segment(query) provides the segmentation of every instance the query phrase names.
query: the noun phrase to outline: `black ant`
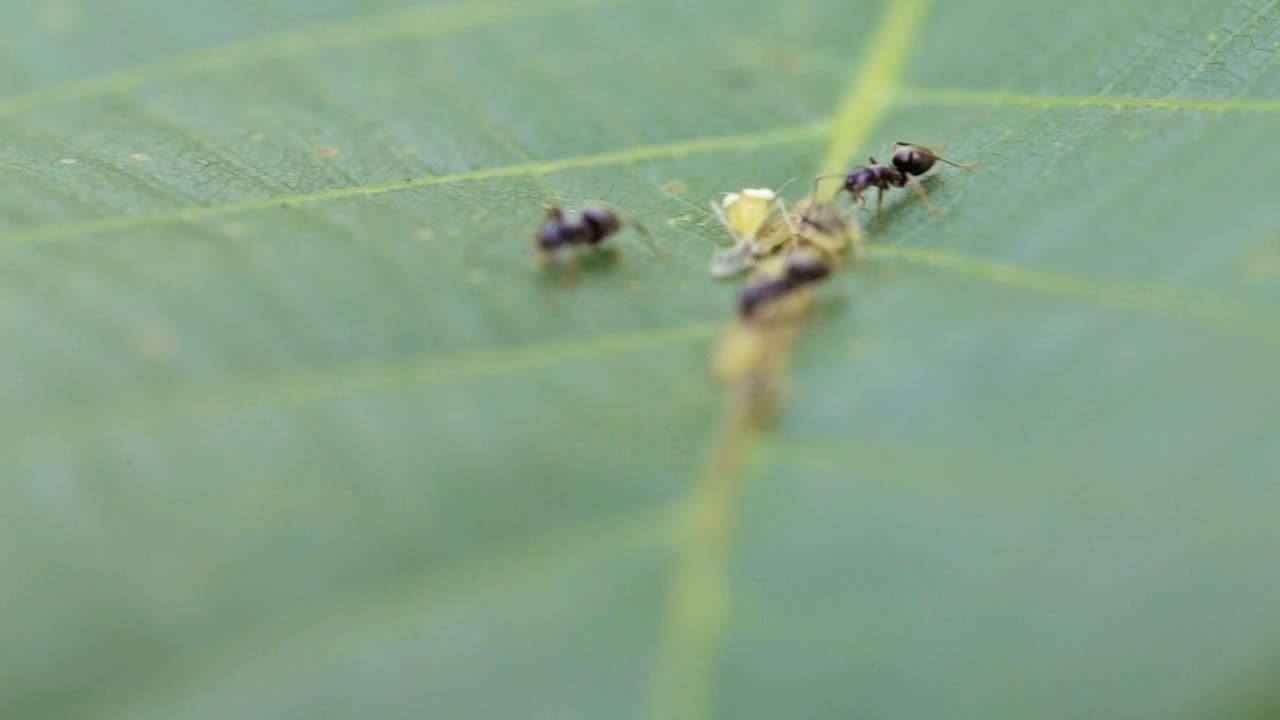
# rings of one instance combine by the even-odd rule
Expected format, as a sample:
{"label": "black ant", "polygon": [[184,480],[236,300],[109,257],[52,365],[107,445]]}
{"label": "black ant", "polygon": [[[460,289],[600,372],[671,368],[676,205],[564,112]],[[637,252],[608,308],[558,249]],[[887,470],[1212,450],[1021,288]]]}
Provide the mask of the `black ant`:
{"label": "black ant", "polygon": [[[555,257],[562,249],[574,247],[579,248],[596,247],[620,231],[625,223],[613,209],[603,206],[593,206],[583,209],[576,220],[568,219],[561,206],[546,207],[544,223],[535,235],[535,245],[544,267],[553,265]],[[663,253],[652,244],[647,230],[637,222],[630,221],[646,238],[647,243],[658,255]],[[578,260],[574,257],[574,267]]]}
{"label": "black ant", "polygon": [[813,285],[827,278],[831,272],[831,266],[819,254],[806,252],[795,252],[781,259],[782,267],[768,272],[765,279],[748,286],[741,294],[739,302],[739,313],[745,319],[754,318],[761,309],[793,293],[799,289]]}
{"label": "black ant", "polygon": [[958,168],[971,169],[978,166],[980,162],[958,163],[939,156],[938,152],[945,149],[945,145],[935,149],[919,144],[896,142],[894,148],[891,165],[877,163],[875,156],[869,157],[871,165],[856,167],[847,174],[834,174],[817,176],[814,181],[815,198],[819,181],[834,177],[843,177],[844,181],[840,190],[849,192],[851,199],[865,207],[864,193],[873,187],[878,189],[877,206],[875,228],[879,229],[883,226],[882,213],[884,191],[894,187],[903,188],[909,185],[921,198],[930,214],[937,216],[941,213],[933,206],[925,189],[916,178],[930,171],[938,161]]}

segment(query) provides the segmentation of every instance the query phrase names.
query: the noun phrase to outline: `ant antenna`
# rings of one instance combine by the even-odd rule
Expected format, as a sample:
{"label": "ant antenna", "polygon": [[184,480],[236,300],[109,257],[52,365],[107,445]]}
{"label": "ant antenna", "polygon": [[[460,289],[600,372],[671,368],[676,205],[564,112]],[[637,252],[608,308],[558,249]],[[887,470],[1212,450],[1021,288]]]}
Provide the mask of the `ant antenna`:
{"label": "ant antenna", "polygon": [[[816,201],[818,194],[818,188],[820,181],[838,177],[841,178],[845,177],[845,173],[831,173],[817,176],[814,178],[813,187],[813,197]],[[838,195],[840,191],[836,191],[836,195]]]}

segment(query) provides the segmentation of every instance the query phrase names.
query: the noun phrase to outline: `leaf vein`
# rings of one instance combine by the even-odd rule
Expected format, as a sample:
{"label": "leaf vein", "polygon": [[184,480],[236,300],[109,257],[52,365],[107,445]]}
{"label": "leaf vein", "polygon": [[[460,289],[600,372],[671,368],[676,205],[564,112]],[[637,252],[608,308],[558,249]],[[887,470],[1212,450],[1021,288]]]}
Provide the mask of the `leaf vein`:
{"label": "leaf vein", "polygon": [[1275,310],[1207,293],[1193,292],[1174,287],[1153,287],[1140,284],[1108,281],[1029,268],[930,249],[882,245],[871,248],[870,254],[965,275],[1010,288],[1075,299],[1122,310],[1177,317],[1216,329],[1247,337],[1280,351],[1280,323],[1274,322]]}
{"label": "leaf vein", "polygon": [[556,160],[526,163],[426,177],[405,181],[343,187],[335,189],[141,214],[125,215],[43,225],[12,233],[0,245],[23,245],[49,242],[85,234],[138,228],[176,222],[188,222],[221,215],[242,213],[278,207],[284,204],[292,205],[363,196],[373,196],[428,187],[506,178],[539,176],[580,169],[626,165],[660,159],[674,159],[693,155],[760,148],[770,145],[798,142],[818,136],[826,125],[822,123],[779,127],[764,131],[642,146],[629,149]]}
{"label": "leaf vein", "polygon": [[1113,109],[1158,109],[1212,112],[1280,113],[1280,100],[1260,98],[1196,99],[1095,96],[1080,96],[1023,94],[1006,92],[944,88],[904,88],[897,93],[896,101],[913,105],[1020,107],[1043,109],[1066,107],[1101,107]]}
{"label": "leaf vein", "polygon": [[208,48],[53,85],[44,89],[0,99],[0,118],[12,117],[43,106],[129,92],[151,83],[206,73],[233,70],[277,60],[302,57],[325,51],[359,46],[396,38],[435,37],[521,18],[585,10],[601,6],[611,0],[553,0],[539,4],[525,2],[461,3],[444,6],[417,6],[292,29],[273,35]]}
{"label": "leaf vein", "polygon": [[[652,720],[700,719],[712,715],[716,659],[727,630],[732,583],[729,567],[732,553],[732,529],[743,488],[748,461],[759,438],[748,403],[740,398],[731,398],[722,429],[712,445],[709,462],[693,480],[691,519],[672,565],[670,585],[652,675],[647,713]],[[865,56],[855,68],[849,91],[828,125],[828,148],[822,166],[824,173],[841,170],[855,149],[864,144],[888,109],[929,0],[887,0]]]}

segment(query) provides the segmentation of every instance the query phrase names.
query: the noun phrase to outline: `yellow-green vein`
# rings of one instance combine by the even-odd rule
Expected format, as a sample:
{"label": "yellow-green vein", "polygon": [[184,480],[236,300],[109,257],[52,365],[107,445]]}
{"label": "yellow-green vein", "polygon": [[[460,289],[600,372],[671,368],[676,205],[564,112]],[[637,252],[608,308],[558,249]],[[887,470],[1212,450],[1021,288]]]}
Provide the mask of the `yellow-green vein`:
{"label": "yellow-green vein", "polygon": [[728,625],[731,579],[729,570],[734,520],[749,457],[759,434],[747,400],[734,397],[708,461],[694,481],[685,522],[678,529],[681,539],[677,558],[671,570],[657,657],[650,684],[648,715],[649,720],[695,719],[709,717],[714,686],[715,660]]}
{"label": "yellow-green vein", "polygon": [[355,186],[221,204],[52,224],[16,231],[0,242],[0,246],[48,242],[90,233],[124,230],[176,222],[189,222],[211,217],[321,201],[376,195],[428,187],[506,178],[538,176],[579,169],[630,164],[661,159],[673,159],[692,155],[750,149],[802,141],[819,136],[826,125],[820,123],[780,127],[758,132],[648,145],[628,149],[556,160],[511,165],[394,182]]}
{"label": "yellow-green vein", "polygon": [[1174,288],[1153,287],[1129,283],[1114,282],[1027,268],[929,249],[882,245],[871,248],[871,256],[895,259],[957,273],[1010,288],[1071,298],[1123,310],[1175,316],[1207,326],[1241,335],[1280,350],[1280,323],[1275,320],[1277,311],[1205,293],[1196,293]]}
{"label": "yellow-green vein", "polygon": [[[1232,32],[1227,34],[1214,44],[1207,53],[1204,53],[1199,63],[1181,79],[1171,91],[1170,95],[1178,93],[1185,89],[1190,82],[1199,78],[1208,68],[1217,63],[1217,59],[1232,43],[1239,33]],[[1280,4],[1280,0],[1271,0],[1271,2],[1257,8],[1241,27],[1239,32],[1246,32],[1255,23],[1266,18]]]}
{"label": "yellow-green vein", "polygon": [[576,11],[600,6],[611,0],[549,0],[545,2],[463,2],[446,5],[415,6],[295,29],[269,36],[208,48],[54,85],[44,89],[0,99],[0,118],[11,117],[42,106],[128,92],[151,83],[205,73],[232,70],[276,60],[301,57],[324,51],[364,45],[390,39],[439,36],[514,19]]}
{"label": "yellow-green vein", "polygon": [[845,170],[853,154],[863,146],[891,103],[920,22],[928,7],[928,0],[889,0],[879,25],[858,65],[847,94],[835,113],[828,130],[828,148],[820,167],[822,173],[833,173]]}
{"label": "yellow-green vein", "polygon": [[1047,95],[941,88],[904,88],[895,93],[895,100],[900,103],[914,105],[1023,107],[1041,109],[1068,107],[1100,107],[1112,109],[1154,109],[1217,112],[1280,113],[1280,100],[1242,98],[1226,99],[1193,99]]}
{"label": "yellow-green vein", "polygon": [[[651,681],[648,716],[652,720],[696,720],[711,715],[716,659],[728,624],[731,583],[729,572],[733,522],[747,463],[758,436],[753,410],[743,397],[733,397],[719,436],[715,439],[708,464],[693,480],[691,519],[673,564],[666,607]],[[838,170],[867,139],[888,108],[920,22],[927,9],[928,0],[888,0],[878,25],[872,34],[868,49],[850,84],[850,90],[828,127],[828,144],[822,171]]]}

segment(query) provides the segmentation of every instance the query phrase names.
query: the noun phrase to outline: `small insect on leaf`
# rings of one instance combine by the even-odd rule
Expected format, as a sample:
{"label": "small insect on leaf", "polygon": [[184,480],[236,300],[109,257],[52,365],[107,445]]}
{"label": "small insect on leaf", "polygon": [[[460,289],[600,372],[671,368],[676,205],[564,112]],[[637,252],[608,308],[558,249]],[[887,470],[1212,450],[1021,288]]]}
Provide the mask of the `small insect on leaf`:
{"label": "small insect on leaf", "polygon": [[726,222],[731,232],[737,236],[754,239],[757,232],[774,211],[773,203],[777,194],[772,190],[765,188],[759,189],[746,189],[739,193],[731,193],[726,195],[722,203]]}
{"label": "small insect on leaf", "polygon": [[852,248],[855,262],[863,259],[866,233],[859,223],[830,202],[813,202],[810,197],[797,204],[794,211],[798,226],[797,231],[801,246],[815,250],[833,264]]}
{"label": "small insect on leaf", "polygon": [[[771,251],[781,242],[785,242],[789,235],[778,231],[785,228],[777,214],[776,192],[766,188],[755,188],[727,194],[720,203],[711,202],[712,209],[736,243],[732,247],[716,251],[713,255],[710,270],[713,277],[724,278],[739,274],[754,266],[756,258]],[[761,238],[766,238],[770,244],[767,250],[761,247]]]}

